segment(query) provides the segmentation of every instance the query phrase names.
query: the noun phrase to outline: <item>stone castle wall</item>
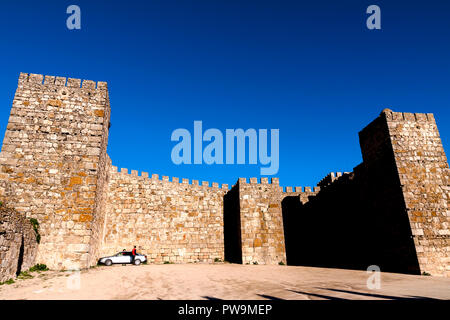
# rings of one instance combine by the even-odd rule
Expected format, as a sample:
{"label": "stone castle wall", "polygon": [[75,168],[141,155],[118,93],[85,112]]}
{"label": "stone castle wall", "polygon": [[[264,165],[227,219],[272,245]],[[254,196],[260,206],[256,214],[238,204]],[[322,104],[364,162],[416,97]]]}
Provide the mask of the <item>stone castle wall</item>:
{"label": "stone castle wall", "polygon": [[172,178],[169,182],[169,177],[163,176],[161,180],[156,173],[150,177],[144,172],[139,176],[137,171],[133,170],[130,174],[127,169],[121,169],[119,173],[117,167],[111,166],[110,171],[107,212],[108,211],[104,243],[102,249],[102,255],[110,255],[125,249],[130,250],[135,244],[139,252],[147,254],[149,262],[161,263],[166,262],[182,263],[195,262],[213,262],[217,259],[224,260],[223,209],[223,198],[228,189],[228,185],[222,185],[221,189],[216,182],[211,185],[207,182],[192,181],[191,185],[187,179]]}
{"label": "stone castle wall", "polygon": [[213,262],[217,259],[241,263],[306,265],[363,269],[372,264],[380,265],[383,271],[418,273],[425,271],[437,275],[449,275],[449,215],[448,210],[449,168],[433,115],[398,113],[387,110],[359,133],[363,162],[351,172],[327,175],[315,188],[287,187],[284,191],[275,178],[269,183],[267,178],[251,178],[249,182],[241,177],[229,191],[227,186],[192,180],[163,177],[122,169],[118,171],[107,154],[110,109],[107,83],[21,73],[0,155],[0,199],[16,210],[18,216],[38,219],[42,237],[35,260],[54,269],[78,269],[94,265],[99,257],[130,249],[135,245],[153,263],[172,262],[176,263]]}
{"label": "stone castle wall", "polygon": [[[258,178],[250,178],[248,183],[246,178],[239,178],[236,184],[224,197],[224,228],[225,250],[225,259],[229,262],[251,264],[286,264],[286,239],[296,234],[297,225],[285,223],[286,214],[282,209],[282,203],[285,198],[292,197],[305,202],[312,196],[316,195],[321,187],[286,187],[284,192],[279,183],[279,178],[271,178],[270,184],[268,178],[262,177],[258,183]],[[298,216],[297,212],[293,213]]]}

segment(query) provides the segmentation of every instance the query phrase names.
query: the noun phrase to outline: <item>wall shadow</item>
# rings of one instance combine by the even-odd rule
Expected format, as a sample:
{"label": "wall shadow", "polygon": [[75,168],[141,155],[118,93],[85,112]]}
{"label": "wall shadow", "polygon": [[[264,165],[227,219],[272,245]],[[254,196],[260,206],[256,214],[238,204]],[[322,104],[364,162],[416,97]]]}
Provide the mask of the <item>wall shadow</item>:
{"label": "wall shadow", "polygon": [[311,196],[306,203],[301,203],[299,196],[289,196],[282,200],[283,221],[285,228],[285,234],[287,263],[292,265],[365,270],[371,265],[377,265],[382,271],[393,272],[419,274],[419,267],[406,211],[402,197],[400,184],[394,179],[398,175],[386,171],[380,176],[375,172],[370,173],[362,166],[358,166],[353,174],[345,175],[330,185],[324,188],[315,196]]}
{"label": "wall shadow", "polygon": [[386,118],[378,117],[358,134],[363,158],[363,163],[354,168],[352,173],[345,174],[337,179],[330,178],[320,183],[321,191],[315,196],[310,196],[308,201],[301,202],[299,197],[288,197],[282,200],[282,205],[288,264],[365,270],[372,265],[378,266],[382,271],[404,273],[421,274],[403,194],[403,187],[400,180]]}
{"label": "wall shadow", "polygon": [[410,296],[404,297],[394,296],[379,294],[362,292],[347,290],[340,289],[324,288],[326,290],[337,292],[345,293],[369,297],[377,298],[395,300],[438,300],[436,299],[427,297],[419,296]]}
{"label": "wall shadow", "polygon": [[290,265],[301,265],[301,254],[297,251],[302,249],[301,242],[300,244],[301,237],[297,236],[298,228],[303,223],[300,219],[302,215],[300,213],[302,209],[302,204],[298,196],[287,196],[281,201],[283,223],[284,229],[285,245],[287,264]]}
{"label": "wall shadow", "polygon": [[235,185],[232,189],[225,194],[224,199],[224,247],[225,261],[242,264],[242,255],[241,232],[240,214],[239,201],[239,194],[238,185]]}
{"label": "wall shadow", "polygon": [[22,267],[24,258],[24,236],[22,235],[21,239],[21,243],[19,251],[18,263],[17,267],[16,276],[18,276],[21,272]]}

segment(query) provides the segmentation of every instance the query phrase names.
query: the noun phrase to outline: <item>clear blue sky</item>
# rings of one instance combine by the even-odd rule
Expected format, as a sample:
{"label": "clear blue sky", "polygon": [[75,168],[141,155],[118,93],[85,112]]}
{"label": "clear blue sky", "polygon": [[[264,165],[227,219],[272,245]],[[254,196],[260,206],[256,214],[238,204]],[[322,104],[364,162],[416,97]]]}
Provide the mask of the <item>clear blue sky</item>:
{"label": "clear blue sky", "polygon": [[[362,161],[357,134],[386,107],[404,112],[434,112],[445,148],[449,152],[450,127],[450,1],[335,1],[288,1],[204,0],[180,1],[16,1],[1,2],[0,11],[0,55],[1,59],[0,92],[0,133],[4,134],[19,72],[38,73],[108,82],[112,109],[112,122],[108,150],[115,166],[164,175],[233,184],[240,177],[258,177],[260,165],[174,165],[169,155],[175,143],[170,141],[172,130],[186,128],[193,132],[193,120],[202,120],[204,128],[217,128],[224,132],[228,128],[280,128],[280,169],[277,175],[284,186],[313,186],[330,171],[350,171]],[[366,27],[366,7],[374,3],[381,7],[382,30],[369,31]],[[82,15],[81,30],[67,30],[66,25],[66,7],[71,4],[80,5]]]}

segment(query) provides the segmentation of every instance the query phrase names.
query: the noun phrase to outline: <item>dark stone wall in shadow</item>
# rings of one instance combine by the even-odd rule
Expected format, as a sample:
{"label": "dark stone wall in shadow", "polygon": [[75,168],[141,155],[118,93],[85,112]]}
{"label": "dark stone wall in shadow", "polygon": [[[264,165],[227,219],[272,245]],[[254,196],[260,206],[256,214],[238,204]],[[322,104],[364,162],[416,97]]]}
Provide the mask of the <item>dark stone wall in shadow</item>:
{"label": "dark stone wall in shadow", "polygon": [[[301,220],[302,215],[301,213],[303,205],[300,201],[299,196],[287,196],[281,201],[283,220],[284,231],[285,241],[286,259],[288,265],[301,265],[301,259],[300,250],[304,250],[307,248],[302,248],[300,241],[303,239],[298,233],[300,231],[299,228],[303,223]],[[303,252],[301,256],[305,257]]]}
{"label": "dark stone wall in shadow", "polygon": [[387,130],[387,125],[382,118],[378,118],[360,133],[360,140],[364,162],[355,168],[353,172],[342,176],[327,186],[323,187],[317,195],[309,197],[309,201],[303,204],[298,196],[285,197],[282,201],[283,217],[285,229],[287,264],[310,266],[356,269],[366,270],[369,265],[378,265],[382,271],[418,274],[420,272],[402,191]]}
{"label": "dark stone wall in shadow", "polygon": [[242,254],[241,231],[240,217],[239,194],[239,189],[237,184],[224,196],[224,237],[225,261],[236,263],[242,263]]}
{"label": "dark stone wall in shadow", "polygon": [[[288,197],[282,200],[282,206],[284,219],[287,256],[287,262],[291,265],[305,265],[309,266],[343,268],[360,269],[367,268],[368,264],[367,251],[367,241],[362,243],[361,239],[365,232],[367,235],[368,220],[366,215],[360,213],[359,206],[355,201],[358,191],[354,184],[348,182],[349,178],[345,175],[332,185],[322,190],[315,196],[310,197],[308,202],[303,204],[298,197]],[[342,179],[347,179],[346,184]]]}

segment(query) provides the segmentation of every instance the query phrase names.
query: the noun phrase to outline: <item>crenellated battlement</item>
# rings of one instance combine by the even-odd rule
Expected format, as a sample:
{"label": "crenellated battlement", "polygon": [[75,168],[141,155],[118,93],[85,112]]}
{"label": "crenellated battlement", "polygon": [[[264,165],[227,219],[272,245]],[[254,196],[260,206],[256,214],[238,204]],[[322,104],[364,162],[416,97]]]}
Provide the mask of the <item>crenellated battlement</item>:
{"label": "crenellated battlement", "polygon": [[249,182],[247,182],[247,178],[240,178],[238,179],[238,183],[242,185],[243,184],[260,184],[265,185],[270,184],[275,185],[279,185],[279,178],[274,177],[272,178],[271,179],[269,184],[269,179],[266,177],[261,177],[258,182],[258,178],[254,177],[251,178],[249,178]]}
{"label": "crenellated battlement", "polygon": [[279,186],[279,178],[275,177],[272,177],[269,183],[269,178],[265,177],[262,177],[259,179],[255,177],[251,177],[248,182],[246,178],[239,178],[237,182],[241,185],[271,185],[276,186],[280,188],[281,192],[286,193],[298,193],[296,194],[305,193],[316,193],[320,191],[320,187],[316,186],[315,187],[305,186],[306,187],[298,186],[294,187],[288,186]]}
{"label": "crenellated battlement", "polygon": [[304,194],[302,193],[308,194],[317,193],[319,192],[321,188],[318,186],[313,187],[307,186],[304,187],[300,186],[296,186],[294,187],[290,186],[286,186],[283,192],[287,194]]}
{"label": "crenellated battlement", "polygon": [[[156,181],[190,185],[198,187],[203,187],[207,188],[229,190],[229,184],[222,184],[220,188],[219,183],[215,182],[202,181],[194,179],[190,180],[186,178],[163,176],[156,174],[149,175],[149,173],[144,171],[140,172],[140,176],[138,170],[130,170],[127,168],[119,168],[116,166],[111,166],[110,172],[135,177],[139,179],[146,179],[150,181]],[[252,177],[250,178],[238,178],[237,183],[241,185],[268,185],[279,186],[279,178],[275,177],[270,178],[264,177],[258,178]],[[288,186],[282,186],[280,187],[283,193],[305,193],[309,194],[313,193],[317,193],[321,190],[321,185],[312,187],[310,186],[294,186],[296,187]],[[338,177],[342,176],[342,173],[338,172],[339,173],[331,173],[327,176]]]}
{"label": "crenellated battlement", "polygon": [[342,177],[347,176],[352,172],[343,172],[345,173],[339,172],[331,172],[316,184],[322,188],[324,188],[330,185],[341,178]]}
{"label": "crenellated battlement", "polygon": [[149,182],[153,181],[174,183],[179,184],[189,185],[199,187],[211,189],[216,189],[229,190],[229,184],[223,184],[219,188],[219,183],[215,182],[201,181],[193,179],[190,184],[190,180],[186,178],[173,177],[165,176],[161,176],[157,174],[153,174],[149,175],[149,173],[142,171],[140,176],[139,171],[135,170],[130,171],[126,168],[120,168],[120,169],[116,166],[111,166],[110,171],[112,174],[117,173],[126,176],[135,177],[139,179],[145,179]]}
{"label": "crenellated battlement", "polygon": [[387,120],[390,121],[403,121],[424,122],[435,122],[434,114],[430,113],[417,113],[399,112],[395,112],[389,109],[384,109],[381,113],[380,115],[385,115]]}
{"label": "crenellated battlement", "polygon": [[73,88],[94,89],[101,90],[107,90],[107,82],[100,81],[96,82],[91,80],[85,80],[74,78],[70,78],[55,76],[29,73],[20,73],[19,80],[19,86],[27,83],[31,84],[46,85],[66,87]]}
{"label": "crenellated battlement", "polygon": [[[125,248],[136,244],[139,250],[148,254],[149,262],[156,263],[171,262],[180,263],[206,262],[211,263],[218,259],[224,261],[223,216],[223,199],[228,190],[228,185],[223,183],[220,189],[218,183],[173,177],[124,168],[120,168],[111,165],[108,170],[109,175],[107,192],[109,213],[106,228],[103,255],[107,255],[118,250],[117,246]],[[124,237],[123,227],[130,231],[129,236]]]}

